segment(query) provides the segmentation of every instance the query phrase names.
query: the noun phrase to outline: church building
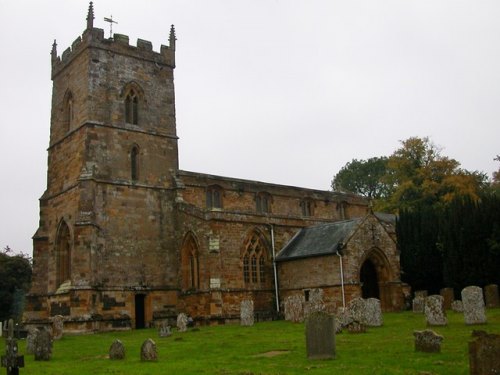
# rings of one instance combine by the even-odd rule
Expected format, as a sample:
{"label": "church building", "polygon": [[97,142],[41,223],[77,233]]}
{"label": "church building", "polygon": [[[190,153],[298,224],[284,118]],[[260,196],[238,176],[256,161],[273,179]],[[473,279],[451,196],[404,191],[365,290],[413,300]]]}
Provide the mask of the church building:
{"label": "church building", "polygon": [[241,300],[253,299],[256,315],[264,318],[276,316],[287,296],[298,294],[306,298],[311,289],[324,289],[325,306],[334,311],[356,296],[380,297],[383,310],[397,310],[403,306],[398,252],[396,248],[393,217],[371,213],[367,201],[358,196],[179,170],[175,107],[174,79],[176,36],[172,25],[168,46],[162,45],[159,52],[153,51],[151,42],[138,38],[136,45],[130,45],[128,36],[119,34],[107,39],[102,29],[95,28],[93,6],[90,2],[85,31],[60,56],[54,41],[51,55],[53,88],[48,159],[47,187],[40,199],[39,227],[33,238],[33,284],[26,303],[25,321],[29,324],[48,324],[53,316],[62,315],[66,331],[81,332],[149,327],[160,321],[174,318],[181,312],[188,314],[199,324],[225,323],[239,320]]}

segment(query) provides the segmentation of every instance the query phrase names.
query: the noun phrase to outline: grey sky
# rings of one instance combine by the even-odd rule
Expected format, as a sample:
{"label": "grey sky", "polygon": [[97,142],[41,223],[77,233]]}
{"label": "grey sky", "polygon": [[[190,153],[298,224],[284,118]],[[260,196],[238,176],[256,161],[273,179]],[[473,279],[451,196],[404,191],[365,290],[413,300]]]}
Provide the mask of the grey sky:
{"label": "grey sky", "polygon": [[[118,23],[112,31],[129,35],[131,45],[139,38],[152,41],[154,50],[167,43],[170,24],[175,24],[177,33],[176,104],[181,169],[327,190],[333,175],[350,160],[391,154],[399,145],[399,141],[412,136],[428,136],[443,149],[443,154],[456,159],[468,170],[480,170],[490,175],[499,165],[492,160],[500,151],[500,1],[420,0],[411,1],[333,0],[218,0],[179,0],[165,1],[95,0],[95,24],[109,34],[109,26],[102,19],[111,15]],[[53,40],[57,39],[59,55],[84,31],[88,0],[50,1],[0,0],[0,34],[2,83],[0,93],[0,167],[2,177],[0,200],[0,246],[31,253],[31,238],[38,224],[38,200],[46,187],[46,169],[51,100],[50,51]]]}

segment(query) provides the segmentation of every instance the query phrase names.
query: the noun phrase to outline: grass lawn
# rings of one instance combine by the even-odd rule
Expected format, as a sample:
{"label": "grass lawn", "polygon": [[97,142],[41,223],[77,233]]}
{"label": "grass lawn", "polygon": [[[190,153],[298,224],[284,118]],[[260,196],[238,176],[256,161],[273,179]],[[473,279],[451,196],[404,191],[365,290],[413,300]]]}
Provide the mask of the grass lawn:
{"label": "grass lawn", "polygon": [[[256,323],[252,328],[234,325],[203,327],[180,334],[174,330],[173,335],[167,338],[159,338],[155,329],[73,336],[68,335],[54,343],[52,360],[47,362],[35,362],[32,355],[25,355],[25,368],[20,370],[20,374],[76,375],[81,374],[216,374],[221,375],[238,374],[245,375],[256,374],[417,374],[424,372],[435,374],[469,374],[468,353],[468,343],[473,329],[481,329],[491,333],[500,334],[500,309],[488,309],[487,314],[488,324],[479,326],[465,326],[462,314],[448,312],[449,325],[445,327],[433,327],[434,331],[444,336],[441,353],[434,354],[415,352],[413,331],[426,329],[423,315],[410,312],[384,314],[384,327],[369,328],[366,334],[351,334],[344,332],[336,336],[336,359],[315,361],[306,359],[304,324],[296,324],[284,321]],[[155,362],[140,362],[140,346],[146,338],[152,338],[157,344],[159,361]],[[108,360],[108,349],[116,337],[126,346],[126,359],[121,361]],[[24,354],[25,340],[19,340],[20,353]]]}

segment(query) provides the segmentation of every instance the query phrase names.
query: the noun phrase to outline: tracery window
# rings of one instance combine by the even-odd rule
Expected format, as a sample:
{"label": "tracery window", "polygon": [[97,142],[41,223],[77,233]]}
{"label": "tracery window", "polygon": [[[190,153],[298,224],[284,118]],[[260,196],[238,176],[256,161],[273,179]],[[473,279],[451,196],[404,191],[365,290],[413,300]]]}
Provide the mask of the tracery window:
{"label": "tracery window", "polygon": [[63,220],[59,227],[57,235],[55,248],[56,264],[56,287],[59,287],[63,283],[71,278],[71,238],[69,228],[67,224]]}
{"label": "tracery window", "polygon": [[245,245],[242,257],[243,263],[243,279],[246,284],[261,286],[266,283],[267,278],[266,275],[269,269],[268,263],[268,253],[267,248],[261,236],[257,233],[253,233]]}
{"label": "tracery window", "polygon": [[198,247],[197,242],[192,234],[188,234],[185,239],[182,249],[181,256],[181,265],[183,288],[186,289],[199,289],[199,270]]}
{"label": "tracery window", "polygon": [[135,89],[131,88],[128,92],[125,98],[125,122],[136,125],[138,124],[139,114],[138,115],[139,109],[139,99],[137,91]]}

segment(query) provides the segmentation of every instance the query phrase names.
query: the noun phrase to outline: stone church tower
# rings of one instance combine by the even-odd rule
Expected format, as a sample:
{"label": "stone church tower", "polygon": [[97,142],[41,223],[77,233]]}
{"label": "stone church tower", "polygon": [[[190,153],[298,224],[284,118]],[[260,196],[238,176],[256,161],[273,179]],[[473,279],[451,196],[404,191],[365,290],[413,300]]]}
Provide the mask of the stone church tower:
{"label": "stone church tower", "polygon": [[[238,320],[241,300],[253,299],[257,315],[265,318],[273,315],[283,303],[281,296],[296,294],[307,295],[311,289],[324,288],[326,305],[335,310],[345,299],[363,295],[367,280],[375,294],[382,296],[386,311],[401,307],[399,258],[393,238],[377,218],[335,226],[324,225],[364,217],[368,212],[368,201],[358,196],[179,170],[173,75],[175,64],[176,35],[172,25],[168,44],[155,53],[150,42],[138,39],[136,45],[131,45],[127,36],[118,34],[106,39],[103,30],[93,27],[93,8],[90,2],[85,31],[59,57],[55,41],[51,52],[53,91],[47,181],[47,188],[40,199],[40,223],[33,239],[34,276],[24,318],[28,324],[48,324],[55,315],[63,315],[66,330],[76,332],[151,326],[162,320],[173,320],[180,311],[189,314],[200,324]],[[346,250],[352,256],[345,260],[349,272],[342,279],[338,274],[326,279],[318,271],[322,265],[338,273],[339,255],[329,242],[339,228],[351,228],[354,233],[360,233],[356,223],[368,223],[359,229],[369,234],[345,238]],[[320,225],[322,236],[314,236],[300,257],[295,256],[302,243],[288,247],[289,253],[276,263],[276,254],[304,228]],[[369,279],[361,269],[367,262],[373,264]]]}

